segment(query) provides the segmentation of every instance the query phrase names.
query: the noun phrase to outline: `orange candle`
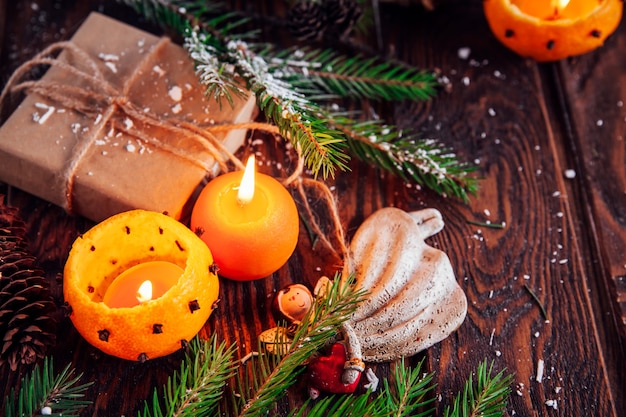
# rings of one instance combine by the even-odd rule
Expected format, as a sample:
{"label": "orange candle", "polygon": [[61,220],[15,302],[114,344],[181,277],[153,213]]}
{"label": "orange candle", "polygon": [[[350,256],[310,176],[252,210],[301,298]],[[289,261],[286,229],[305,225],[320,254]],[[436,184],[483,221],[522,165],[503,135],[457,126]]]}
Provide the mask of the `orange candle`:
{"label": "orange candle", "polygon": [[601,46],[609,35],[613,33],[620,23],[623,7],[623,0],[484,0],[483,5],[486,17],[493,33],[503,44],[520,55],[540,61],[553,61],[589,52]]}
{"label": "orange candle", "polygon": [[168,290],[177,283],[183,272],[183,269],[177,265],[170,262],[162,261],[152,261],[138,264],[132,267],[120,274],[111,284],[104,295],[103,302],[112,308],[131,307],[141,304],[160,297]]}
{"label": "orange candle", "polygon": [[295,202],[287,190],[275,178],[255,172],[254,156],[248,160],[245,172],[231,172],[220,176],[210,181],[200,194],[193,208],[190,227],[209,247],[222,276],[236,280],[249,280],[267,277],[284,265],[292,254],[296,246],[299,232],[299,219]]}

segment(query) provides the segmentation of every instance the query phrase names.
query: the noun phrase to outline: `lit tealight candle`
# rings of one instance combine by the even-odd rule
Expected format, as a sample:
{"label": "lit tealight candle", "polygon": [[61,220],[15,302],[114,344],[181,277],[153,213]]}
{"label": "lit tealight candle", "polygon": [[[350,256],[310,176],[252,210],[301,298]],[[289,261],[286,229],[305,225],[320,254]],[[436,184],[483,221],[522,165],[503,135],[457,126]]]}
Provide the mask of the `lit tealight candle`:
{"label": "lit tealight candle", "polygon": [[621,19],[623,4],[623,0],[551,0],[547,1],[531,0],[485,0],[483,4],[486,17],[493,33],[503,44],[520,55],[540,61],[552,61],[585,53],[595,49],[602,45],[607,37],[615,31]]}
{"label": "lit tealight candle", "polygon": [[120,274],[111,284],[104,295],[103,302],[113,308],[130,307],[147,302],[153,299],[161,297],[166,291],[176,284],[183,272],[183,269],[177,265],[170,262],[162,261],[153,261],[138,264],[132,267]]}
{"label": "lit tealight candle", "polygon": [[212,253],[221,276],[237,280],[249,280],[262,278],[270,275],[285,264],[296,247],[299,231],[299,219],[295,202],[283,185],[270,176],[255,172],[255,158],[251,156],[244,171],[226,173],[210,181],[200,194],[195,204],[191,218],[191,229],[205,241]]}

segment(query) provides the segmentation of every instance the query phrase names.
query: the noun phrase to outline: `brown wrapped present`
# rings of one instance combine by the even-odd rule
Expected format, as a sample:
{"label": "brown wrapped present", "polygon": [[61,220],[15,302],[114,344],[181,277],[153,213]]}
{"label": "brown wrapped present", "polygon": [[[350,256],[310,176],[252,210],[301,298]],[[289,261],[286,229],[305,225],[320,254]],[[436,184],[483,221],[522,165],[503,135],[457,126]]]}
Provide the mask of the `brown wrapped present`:
{"label": "brown wrapped present", "polygon": [[58,46],[62,51],[42,79],[27,87],[28,94],[0,129],[0,180],[24,190],[95,221],[99,221],[119,212],[137,208],[168,213],[178,219],[184,214],[194,193],[206,177],[217,172],[216,161],[223,161],[225,153],[234,152],[244,141],[246,130],[241,128],[227,130],[215,128],[226,124],[231,126],[249,122],[255,113],[254,97],[250,94],[244,99],[235,98],[235,108],[206,99],[187,52],[167,39],[154,36],[97,13],[92,13],[69,42]]}

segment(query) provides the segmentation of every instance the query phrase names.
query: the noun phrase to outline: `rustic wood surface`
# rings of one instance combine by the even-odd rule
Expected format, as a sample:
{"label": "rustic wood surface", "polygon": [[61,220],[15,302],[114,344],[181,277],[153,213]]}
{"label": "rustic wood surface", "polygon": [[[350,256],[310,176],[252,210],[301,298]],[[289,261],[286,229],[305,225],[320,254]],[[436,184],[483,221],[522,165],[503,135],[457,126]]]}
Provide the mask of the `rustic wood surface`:
{"label": "rustic wood surface", "polygon": [[[341,220],[349,238],[364,219],[379,207],[395,206],[408,210],[433,207],[442,212],[446,227],[427,242],[447,253],[469,301],[468,316],[459,330],[442,342],[410,359],[413,364],[425,358],[428,371],[434,371],[439,413],[483,359],[494,360],[495,369],[514,373],[514,386],[505,411],[508,416],[626,416],[626,165],[626,56],[626,31],[623,24],[599,51],[557,63],[539,64],[520,58],[500,45],[489,32],[479,0],[447,2],[429,13],[420,7],[382,2],[380,9],[382,44],[379,53],[422,68],[437,69],[449,87],[427,103],[364,104],[365,110],[382,114],[401,126],[416,129],[426,137],[436,137],[455,149],[460,158],[479,164],[480,190],[469,204],[414,188],[363,164],[353,163],[350,170],[329,181],[335,192]],[[58,343],[51,352],[59,369],[71,361],[86,381],[95,381],[87,395],[93,403],[83,415],[104,416],[134,415],[156,387],[160,387],[180,362],[179,353],[139,365],[104,355],[84,341],[59,309]],[[15,68],[51,42],[68,39],[93,9],[161,35],[126,6],[106,1],[33,0],[27,1],[0,1],[0,85],[4,85]],[[239,345],[242,356],[256,345],[256,334],[273,325],[269,307],[274,291],[292,282],[314,283],[322,273],[332,274],[339,260],[321,246],[313,247],[303,231],[296,251],[288,265],[268,279],[245,283],[222,280],[220,308],[209,319],[206,330]],[[65,214],[62,209],[0,182],[0,192],[27,223],[31,249],[45,269],[58,305],[62,306],[62,269],[72,240],[93,225],[90,221]],[[271,139],[264,145],[247,146],[244,152],[261,151],[266,162],[261,170],[277,176],[286,174],[269,161],[282,162],[285,170],[292,168],[279,143]],[[284,2],[232,2],[234,6],[255,14],[284,15]],[[14,372],[0,368],[3,398],[28,369]],[[306,393],[295,390],[278,406],[281,413],[302,402]],[[505,229],[478,227],[468,221],[506,222]],[[542,359],[545,364],[544,380],[536,382],[537,364]],[[389,363],[373,367],[381,378],[389,374]],[[547,320],[528,289],[535,292],[548,313]],[[462,59],[457,52],[464,47],[471,48],[469,59]],[[363,37],[376,50],[375,36]],[[546,400],[557,400],[558,409],[546,405]],[[322,206],[316,207],[322,218],[328,217]],[[575,177],[565,176],[565,170],[573,170]],[[257,23],[267,29],[271,22]]]}

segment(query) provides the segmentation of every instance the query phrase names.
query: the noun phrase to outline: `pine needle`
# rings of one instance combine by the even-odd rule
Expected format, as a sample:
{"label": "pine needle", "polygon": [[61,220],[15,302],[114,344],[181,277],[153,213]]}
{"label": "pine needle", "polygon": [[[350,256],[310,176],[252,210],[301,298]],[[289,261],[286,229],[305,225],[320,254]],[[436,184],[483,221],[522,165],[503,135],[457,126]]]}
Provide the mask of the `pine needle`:
{"label": "pine needle", "polygon": [[427,394],[433,390],[434,386],[432,384],[433,374],[423,374],[421,370],[423,360],[414,368],[406,368],[403,357],[399,364],[395,366],[392,379],[393,385],[390,387],[387,380],[384,381],[384,389],[383,393],[380,397],[385,399],[384,404],[384,410],[388,410],[391,416],[398,417],[406,417],[410,416],[419,417],[430,415],[434,411],[432,407],[419,413],[419,409],[423,409],[434,402],[434,397],[426,398]]}
{"label": "pine needle", "polygon": [[146,417],[175,416],[214,416],[222,400],[227,381],[235,374],[237,366],[233,359],[235,349],[234,345],[227,348],[224,342],[218,343],[214,334],[209,340],[201,340],[197,337],[192,340],[189,345],[190,351],[181,364],[180,370],[169,378],[162,393],[154,390],[152,402],[145,402],[142,416]]}
{"label": "pine needle", "polygon": [[431,98],[435,95],[438,84],[434,73],[421,70],[384,61],[376,57],[351,56],[341,55],[329,49],[323,50],[307,48],[296,48],[281,52],[273,52],[271,56],[268,50],[262,51],[262,55],[267,54],[275,68],[276,73],[300,90],[319,90],[344,97],[360,99],[367,98],[377,100],[426,100]]}
{"label": "pine needle", "polygon": [[512,375],[505,375],[504,370],[492,377],[493,365],[493,361],[488,368],[485,360],[479,364],[476,373],[476,383],[474,384],[472,376],[470,376],[464,387],[463,392],[457,395],[452,406],[446,407],[444,417],[499,417],[503,416],[507,398],[510,392],[510,385],[512,381]]}
{"label": "pine needle", "polygon": [[67,416],[71,417],[78,416],[83,409],[92,402],[82,399],[86,390],[93,383],[77,384],[83,374],[73,377],[74,371],[69,364],[57,375],[54,374],[53,362],[52,358],[44,358],[42,368],[37,364],[31,372],[21,380],[19,392],[12,389],[9,395],[5,400],[5,416],[10,417],[40,416],[44,408],[49,407],[52,416]]}

